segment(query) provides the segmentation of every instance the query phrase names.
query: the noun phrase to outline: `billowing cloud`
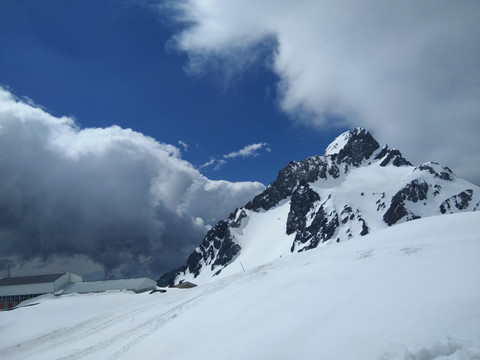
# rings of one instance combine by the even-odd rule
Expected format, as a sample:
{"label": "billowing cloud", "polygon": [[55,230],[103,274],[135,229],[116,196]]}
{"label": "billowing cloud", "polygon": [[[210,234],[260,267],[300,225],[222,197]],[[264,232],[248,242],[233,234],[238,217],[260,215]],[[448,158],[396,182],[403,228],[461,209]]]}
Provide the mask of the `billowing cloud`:
{"label": "billowing cloud", "polygon": [[[479,183],[480,143],[477,139],[480,128],[480,2],[439,0],[440,1],[327,0],[323,1],[311,0],[185,0],[170,3],[176,17],[185,27],[174,38],[177,47],[190,55],[189,70],[200,72],[212,69],[237,69],[267,63],[280,79],[277,90],[280,106],[293,120],[315,127],[364,126],[373,131],[379,139],[399,148],[413,161],[437,160],[451,166],[459,174]],[[263,61],[254,63],[259,57]]]}
{"label": "billowing cloud", "polygon": [[[57,118],[40,108],[19,100],[0,87],[0,245],[2,249],[0,263],[13,262],[19,266],[23,262],[54,267],[70,259],[76,264],[99,264],[111,275],[146,275],[154,277],[180,263],[205,234],[206,229],[235,208],[245,203],[265,187],[260,183],[242,182],[212,181],[203,176],[189,163],[181,159],[179,149],[132,130],[118,127],[81,129],[71,117]],[[62,270],[69,270],[68,265],[64,264]]]}

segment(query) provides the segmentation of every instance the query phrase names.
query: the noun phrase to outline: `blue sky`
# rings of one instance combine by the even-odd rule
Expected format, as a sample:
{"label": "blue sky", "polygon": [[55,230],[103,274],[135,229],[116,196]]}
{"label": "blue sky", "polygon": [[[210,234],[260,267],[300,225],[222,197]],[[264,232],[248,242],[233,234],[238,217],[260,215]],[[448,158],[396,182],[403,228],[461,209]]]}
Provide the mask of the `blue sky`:
{"label": "blue sky", "polygon": [[367,128],[380,143],[399,149],[413,165],[433,160],[450,167],[458,176],[480,185],[480,101],[480,2],[467,1],[303,0],[1,0],[0,5],[0,180],[0,269],[11,263],[14,273],[73,271],[91,279],[102,277],[145,276],[153,277],[182,264],[209,228],[264,189],[290,161],[323,154],[324,149],[339,134],[358,125]]}
{"label": "blue sky", "polygon": [[[140,132],[162,142],[177,146],[183,150],[182,157],[197,167],[209,178],[236,181],[258,181],[267,184],[274,180],[279,170],[291,160],[300,160],[310,155],[321,154],[326,146],[343,128],[327,131],[295,124],[279,108],[276,98],[276,84],[279,78],[263,64],[261,59],[258,66],[250,68],[225,80],[224,74],[211,72],[203,75],[190,75],[184,70],[189,60],[184,53],[168,45],[179,27],[164,14],[140,3],[129,1],[6,1],[0,3],[0,34],[0,84],[8,87],[19,97],[26,96],[55,116],[73,116],[81,127],[106,127],[114,124]],[[256,143],[269,144],[258,151],[258,156],[232,159],[221,166],[201,166],[211,160]],[[178,141],[188,144],[187,151]]]}

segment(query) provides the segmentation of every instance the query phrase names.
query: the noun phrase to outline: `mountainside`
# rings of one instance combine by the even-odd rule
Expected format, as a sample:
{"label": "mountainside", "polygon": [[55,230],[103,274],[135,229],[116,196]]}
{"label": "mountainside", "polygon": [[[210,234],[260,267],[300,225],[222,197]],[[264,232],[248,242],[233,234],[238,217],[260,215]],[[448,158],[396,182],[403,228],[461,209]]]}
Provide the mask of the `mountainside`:
{"label": "mountainside", "polygon": [[159,285],[164,286],[184,281],[206,282],[217,276],[223,276],[258,266],[283,256],[315,248],[323,244],[343,241],[370,233],[386,227],[423,217],[465,211],[475,211],[480,209],[480,191],[479,187],[455,176],[449,168],[434,162],[428,162],[416,167],[406,160],[398,150],[379,145],[369,132],[359,127],[341,135],[327,147],[323,156],[313,156],[302,161],[292,162],[279,172],[277,179],[262,192],[243,207],[234,211],[227,219],[221,221],[209,231],[201,243],[189,257],[185,265],[161,276]]}

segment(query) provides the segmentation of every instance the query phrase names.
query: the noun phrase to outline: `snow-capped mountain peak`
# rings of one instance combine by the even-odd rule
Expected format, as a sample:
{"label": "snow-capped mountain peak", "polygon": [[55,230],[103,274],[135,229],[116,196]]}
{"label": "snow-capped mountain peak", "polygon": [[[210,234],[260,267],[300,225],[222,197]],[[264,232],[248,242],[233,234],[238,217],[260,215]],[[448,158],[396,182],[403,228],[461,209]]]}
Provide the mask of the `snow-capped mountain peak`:
{"label": "snow-capped mountain peak", "polygon": [[280,171],[276,180],[243,207],[234,211],[227,219],[221,221],[209,231],[201,243],[190,256],[185,265],[162,276],[159,281],[160,286],[183,281],[206,282],[217,276],[223,276],[240,271],[246,266],[250,268],[287,255],[304,251],[328,244],[356,238],[396,224],[424,217],[464,211],[474,211],[480,209],[480,188],[462,179],[457,178],[449,168],[434,162],[428,162],[416,167],[404,158],[399,150],[380,145],[366,129],[358,128],[340,135],[327,148],[323,156],[312,156],[302,161],[293,161]]}

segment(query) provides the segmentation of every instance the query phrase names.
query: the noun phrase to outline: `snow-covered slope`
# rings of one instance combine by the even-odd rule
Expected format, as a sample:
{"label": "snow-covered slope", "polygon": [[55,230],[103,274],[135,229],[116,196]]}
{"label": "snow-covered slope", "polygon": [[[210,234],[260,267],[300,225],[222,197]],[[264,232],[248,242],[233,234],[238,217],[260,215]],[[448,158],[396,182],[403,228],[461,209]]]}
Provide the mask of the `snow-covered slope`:
{"label": "snow-covered slope", "polygon": [[480,209],[480,187],[456,177],[450,169],[434,162],[426,163],[416,167],[406,160],[398,150],[380,145],[366,129],[358,128],[341,135],[327,147],[324,156],[314,156],[299,162],[292,162],[279,172],[278,178],[264,191],[243,207],[232,213],[229,218],[221,221],[209,231],[203,241],[190,256],[185,265],[162,276],[158,284],[165,285],[185,281],[200,283],[258,266],[279,257],[308,250],[334,242],[340,242],[371,233],[387,227],[423,217],[465,211],[474,211]]}
{"label": "snow-covered slope", "polygon": [[[358,241],[345,241],[283,258],[189,289],[168,289],[166,293],[142,294],[123,292],[78,295],[48,296],[29,300],[38,305],[0,312],[0,359],[146,359],[196,360],[201,359],[243,359],[416,360],[480,360],[480,260],[480,211],[429,217],[373,232]],[[263,215],[281,218],[287,212],[277,205],[274,215]]]}

